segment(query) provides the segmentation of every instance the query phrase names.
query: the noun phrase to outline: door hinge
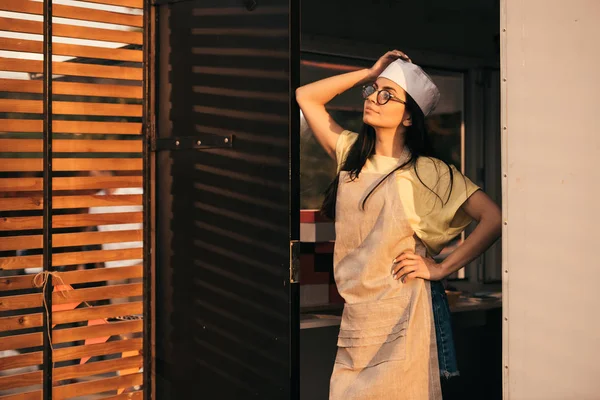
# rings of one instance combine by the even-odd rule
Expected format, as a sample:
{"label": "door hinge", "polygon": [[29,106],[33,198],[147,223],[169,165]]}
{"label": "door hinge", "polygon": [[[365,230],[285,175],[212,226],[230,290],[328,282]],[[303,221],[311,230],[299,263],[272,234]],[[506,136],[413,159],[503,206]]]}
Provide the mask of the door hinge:
{"label": "door hinge", "polygon": [[153,138],[151,142],[151,151],[155,152],[158,151],[169,150],[173,151],[182,150],[205,149],[210,148],[233,148],[233,135],[227,135],[223,136],[219,135],[198,135],[196,136],[188,136],[164,138]]}
{"label": "door hinge", "polygon": [[290,283],[299,283],[300,279],[300,242],[296,240],[290,242],[290,260],[289,269],[290,279]]}

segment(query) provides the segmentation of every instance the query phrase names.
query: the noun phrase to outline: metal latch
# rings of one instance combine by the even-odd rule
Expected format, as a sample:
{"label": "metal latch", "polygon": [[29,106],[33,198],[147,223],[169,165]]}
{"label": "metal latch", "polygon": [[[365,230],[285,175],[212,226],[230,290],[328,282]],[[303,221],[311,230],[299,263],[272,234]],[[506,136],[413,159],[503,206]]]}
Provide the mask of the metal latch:
{"label": "metal latch", "polygon": [[295,240],[290,242],[290,264],[289,268],[290,278],[290,283],[299,283],[300,279],[300,242]]}
{"label": "metal latch", "polygon": [[151,151],[176,150],[188,150],[214,148],[233,148],[233,136],[231,135],[226,136],[218,135],[199,135],[195,136],[176,137],[166,138],[154,138],[151,143]]}

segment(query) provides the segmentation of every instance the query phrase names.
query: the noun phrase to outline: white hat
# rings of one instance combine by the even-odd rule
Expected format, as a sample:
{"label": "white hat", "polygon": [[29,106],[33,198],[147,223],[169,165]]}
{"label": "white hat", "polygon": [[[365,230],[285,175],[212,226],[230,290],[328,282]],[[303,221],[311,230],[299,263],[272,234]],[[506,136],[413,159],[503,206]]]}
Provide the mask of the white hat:
{"label": "white hat", "polygon": [[390,79],[404,89],[415,101],[426,116],[437,106],[440,97],[440,93],[438,89],[431,79],[418,65],[399,59],[389,65],[378,77]]}

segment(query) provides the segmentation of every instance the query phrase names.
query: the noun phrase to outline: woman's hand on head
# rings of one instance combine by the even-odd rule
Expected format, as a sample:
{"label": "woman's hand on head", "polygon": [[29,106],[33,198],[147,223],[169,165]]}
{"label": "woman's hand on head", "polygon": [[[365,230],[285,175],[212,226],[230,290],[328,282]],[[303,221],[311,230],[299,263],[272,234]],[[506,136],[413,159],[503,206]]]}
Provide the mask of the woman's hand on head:
{"label": "woman's hand on head", "polygon": [[398,50],[394,50],[388,52],[378,59],[376,63],[370,68],[371,76],[373,80],[377,78],[390,64],[398,59],[403,59],[404,61],[413,62],[404,52]]}
{"label": "woman's hand on head", "polygon": [[399,279],[404,283],[414,279],[419,278],[434,281],[443,279],[445,277],[444,270],[441,265],[431,258],[426,257],[422,257],[409,250],[407,250],[394,259],[394,266],[392,270],[393,279]]}

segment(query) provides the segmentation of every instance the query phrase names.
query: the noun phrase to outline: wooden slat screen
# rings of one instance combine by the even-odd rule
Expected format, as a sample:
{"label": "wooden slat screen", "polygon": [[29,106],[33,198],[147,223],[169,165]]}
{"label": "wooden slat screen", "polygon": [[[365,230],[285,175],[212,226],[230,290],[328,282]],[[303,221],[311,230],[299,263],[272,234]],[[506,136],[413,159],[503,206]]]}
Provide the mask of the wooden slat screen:
{"label": "wooden slat screen", "polygon": [[44,168],[48,168],[43,157],[44,129],[44,77],[43,14],[47,3],[33,0],[1,0],[0,5],[0,398],[45,399],[43,365],[47,352],[52,352],[52,398],[143,398],[143,312],[146,299],[143,290],[144,143],[143,118],[146,98],[143,89],[144,67],[144,0],[93,0],[53,3],[52,91],[47,99],[52,102],[52,269],[60,278],[54,277],[50,306],[52,317],[51,335],[54,351],[44,345],[45,312],[42,289],[34,287],[33,278],[42,271],[44,246]]}
{"label": "wooden slat screen", "polygon": [[[42,224],[36,229],[28,229],[28,220],[42,220],[42,207],[30,208],[22,206],[28,201],[27,195],[34,195],[41,199],[41,191],[27,192],[10,184],[23,179],[42,179],[42,147],[43,116],[39,114],[30,114],[18,106],[26,102],[42,103],[43,88],[41,78],[36,81],[19,79],[23,76],[10,67],[11,63],[41,65],[43,58],[42,41],[35,42],[37,46],[22,50],[10,45],[5,38],[0,38],[0,50],[13,51],[26,51],[28,56],[37,60],[19,58],[20,53],[10,53],[14,58],[0,56],[0,135],[0,181],[5,182],[5,189],[0,189],[0,221],[4,228],[0,228],[0,279],[4,282],[0,286],[0,396],[11,396],[15,398],[41,398],[43,351],[43,314],[41,290],[33,288],[32,281],[37,266],[41,266]],[[9,150],[18,148],[23,141],[40,143],[34,151],[25,154],[30,149],[26,146],[18,153]],[[9,29],[16,34],[26,31],[26,27],[18,24]],[[6,11],[8,3],[1,2],[0,9]],[[40,165],[33,172],[30,165]],[[31,257],[40,258],[40,262],[33,261]],[[12,42],[23,42],[12,38]],[[10,75],[5,71],[17,72]]]}

